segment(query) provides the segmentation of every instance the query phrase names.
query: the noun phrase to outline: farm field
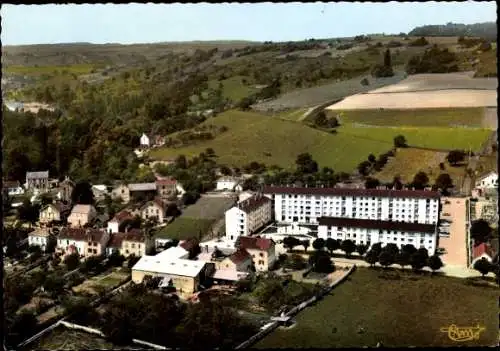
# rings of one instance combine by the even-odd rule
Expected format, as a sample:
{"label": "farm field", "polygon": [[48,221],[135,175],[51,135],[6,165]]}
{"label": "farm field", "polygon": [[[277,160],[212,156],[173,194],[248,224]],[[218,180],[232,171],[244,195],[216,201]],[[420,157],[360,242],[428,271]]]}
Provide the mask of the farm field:
{"label": "farm field", "polygon": [[[324,103],[333,100],[340,99],[353,94],[364,92],[380,87],[398,82],[403,79],[405,74],[402,72],[395,72],[395,76],[388,78],[380,78],[376,79],[368,75],[314,87],[296,90],[286,93],[271,101],[264,102],[254,105],[253,108],[259,111],[267,111],[268,109],[277,110],[282,110],[298,108],[310,107]],[[364,86],[360,83],[363,78],[367,78],[370,84],[368,86]]]}
{"label": "farm field", "polygon": [[338,135],[348,135],[355,138],[385,142],[392,145],[394,137],[398,135],[404,135],[409,146],[447,150],[456,149],[472,149],[472,151],[478,151],[491,133],[491,130],[487,129],[455,128],[429,127],[381,127],[357,126],[354,124],[345,124],[338,129]]}
{"label": "farm field", "polygon": [[217,89],[220,83],[222,83],[223,89],[223,96],[228,98],[235,102],[237,102],[245,97],[250,95],[259,91],[260,90],[256,88],[248,85],[243,84],[242,80],[246,78],[242,76],[235,76],[221,81],[215,80],[209,81],[208,86],[212,89]]}
{"label": "farm field", "polygon": [[485,113],[484,108],[438,108],[434,109],[392,109],[388,110],[384,109],[350,110],[338,111],[326,110],[328,115],[340,115],[340,123],[355,123],[379,126],[420,126],[447,127],[455,127],[459,126],[472,127],[481,127]]}
{"label": "farm field", "polygon": [[191,157],[197,155],[209,147],[213,148],[218,157],[218,163],[241,167],[253,161],[263,162],[267,165],[275,164],[288,169],[294,166],[297,155],[306,152],[310,153],[321,167],[326,166],[332,167],[336,171],[352,171],[370,153],[379,154],[385,152],[392,147],[393,137],[390,133],[385,137],[377,139],[354,138],[348,133],[332,134],[318,130],[296,122],[283,120],[252,112],[236,111],[232,110],[221,114],[204,122],[218,126],[228,126],[228,132],[218,136],[214,140],[205,141],[189,146],[178,148],[164,148],[152,150],[149,156],[154,160],[171,159],[181,154]]}
{"label": "farm field", "polygon": [[[366,268],[358,268],[349,279],[340,285],[315,305],[307,308],[296,317],[297,324],[288,330],[279,328],[259,342],[253,347],[260,348],[286,348],[374,347],[380,341],[384,347],[397,347],[414,346],[419,347],[442,346],[456,346],[457,342],[449,339],[446,333],[440,330],[453,324],[466,327],[479,325],[485,327],[478,340],[461,342],[460,346],[492,346],[498,344],[498,289],[468,285],[465,279],[438,276],[416,275],[411,272],[398,272],[400,279],[381,279],[381,270],[373,270]],[[458,298],[462,303],[456,304]]]}
{"label": "farm field", "polygon": [[305,108],[302,108],[298,109],[293,109],[281,112],[274,115],[272,116],[288,120],[295,121],[300,121],[303,116],[309,109]]}
{"label": "farm field", "polygon": [[[383,182],[391,182],[395,176],[400,176],[403,183],[408,183],[412,181],[415,174],[423,170],[429,177],[431,184],[433,184],[436,178],[442,173],[447,173],[451,176],[454,185],[461,186],[465,170],[464,166],[451,167],[446,160],[447,153],[434,151],[408,148],[399,148],[396,153],[395,157],[389,158],[388,162],[381,171],[374,174],[373,176]],[[445,170],[440,170],[439,165],[442,161],[445,165]]]}
{"label": "farm field", "polygon": [[154,235],[159,238],[163,238],[183,240],[194,237],[199,239],[200,233],[204,235],[210,228],[215,221],[215,219],[192,218],[190,217],[182,216],[177,218],[170,224],[163,228]]}
{"label": "farm field", "polygon": [[125,273],[118,268],[113,270],[113,272],[106,272],[102,274],[93,277],[85,281],[81,284],[72,288],[73,291],[77,293],[84,291],[94,295],[98,294],[98,290],[95,289],[102,289],[96,287],[101,287],[107,291],[111,290],[119,285],[123,281],[129,277],[129,273]]}

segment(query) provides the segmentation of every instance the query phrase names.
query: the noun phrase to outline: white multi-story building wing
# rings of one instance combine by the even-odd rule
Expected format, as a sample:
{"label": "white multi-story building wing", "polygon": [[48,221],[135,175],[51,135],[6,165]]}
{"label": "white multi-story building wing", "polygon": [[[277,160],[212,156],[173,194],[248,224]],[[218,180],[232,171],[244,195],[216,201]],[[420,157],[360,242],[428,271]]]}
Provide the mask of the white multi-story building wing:
{"label": "white multi-story building wing", "polygon": [[226,233],[226,238],[229,240],[235,240],[240,236],[248,236],[272,220],[272,201],[268,198],[260,194],[257,194],[245,200],[240,202],[225,213]]}
{"label": "white multi-story building wing", "polygon": [[414,190],[361,189],[331,188],[281,187],[267,186],[263,188],[263,193],[273,201],[274,215],[276,222],[281,223],[318,224],[318,217],[334,217],[364,219],[384,221],[403,222],[426,224],[436,224],[439,219],[439,193],[434,191]]}
{"label": "white multi-story building wing", "polygon": [[383,221],[377,220],[325,217],[320,217],[318,220],[318,238],[329,239],[351,240],[356,244],[362,244],[369,245],[380,242],[383,246],[389,243],[395,243],[400,249],[403,245],[410,244],[417,248],[423,247],[427,249],[429,253],[434,253],[436,249],[437,237],[435,224],[427,224]]}

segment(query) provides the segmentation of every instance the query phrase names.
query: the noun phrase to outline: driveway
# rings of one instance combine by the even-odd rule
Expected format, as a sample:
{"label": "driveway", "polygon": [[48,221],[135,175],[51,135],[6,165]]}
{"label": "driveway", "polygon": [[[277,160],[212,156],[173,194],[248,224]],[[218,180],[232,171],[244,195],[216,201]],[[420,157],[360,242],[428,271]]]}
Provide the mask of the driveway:
{"label": "driveway", "polygon": [[[467,253],[467,206],[468,200],[465,198],[459,198],[443,197],[442,200],[442,218],[451,221],[449,228],[450,233],[449,237],[439,237],[438,242],[438,247],[444,248],[447,252],[440,257],[445,265],[467,267],[468,258]],[[449,216],[444,216],[443,214],[449,214]]]}

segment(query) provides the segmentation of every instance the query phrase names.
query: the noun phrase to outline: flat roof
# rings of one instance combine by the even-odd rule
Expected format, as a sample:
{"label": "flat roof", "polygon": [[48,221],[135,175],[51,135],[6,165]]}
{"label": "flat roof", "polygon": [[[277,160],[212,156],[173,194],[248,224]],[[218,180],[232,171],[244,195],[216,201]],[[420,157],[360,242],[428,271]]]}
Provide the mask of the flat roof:
{"label": "flat roof", "polygon": [[167,257],[158,257],[156,256],[142,256],[140,260],[133,266],[132,270],[139,271],[181,276],[192,277],[196,277],[204,267],[206,263],[202,261],[195,261],[184,259],[174,259]]}

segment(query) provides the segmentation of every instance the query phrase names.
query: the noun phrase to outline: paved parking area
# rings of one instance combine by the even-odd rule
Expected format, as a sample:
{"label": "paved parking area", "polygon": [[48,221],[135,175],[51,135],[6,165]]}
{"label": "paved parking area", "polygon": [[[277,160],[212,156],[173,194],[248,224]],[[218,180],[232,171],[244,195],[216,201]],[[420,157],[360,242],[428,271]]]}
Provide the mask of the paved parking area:
{"label": "paved parking area", "polygon": [[467,209],[466,211],[467,202],[467,198],[456,198],[446,197],[442,199],[442,212],[450,215],[442,217],[452,222],[449,227],[450,237],[439,237],[438,247],[444,248],[447,252],[440,257],[445,265],[454,266],[467,267],[467,226]]}

